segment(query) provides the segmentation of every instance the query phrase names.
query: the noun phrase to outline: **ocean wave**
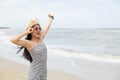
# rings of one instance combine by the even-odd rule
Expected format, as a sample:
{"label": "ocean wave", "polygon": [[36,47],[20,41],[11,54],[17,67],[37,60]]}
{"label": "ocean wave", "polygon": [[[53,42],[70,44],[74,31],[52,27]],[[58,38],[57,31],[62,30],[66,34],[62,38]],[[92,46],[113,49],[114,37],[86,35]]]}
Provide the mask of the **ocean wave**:
{"label": "ocean wave", "polygon": [[93,60],[107,62],[115,62],[120,63],[120,56],[116,56],[104,54],[103,56],[103,54],[99,54],[99,55],[95,53],[80,53],[79,51],[79,53],[67,51],[54,49],[48,48],[48,50],[49,54],[53,54],[59,56],[68,57],[81,58]]}
{"label": "ocean wave", "polygon": [[7,33],[5,32],[7,31],[0,30],[0,35]]}
{"label": "ocean wave", "polygon": [[0,41],[5,41],[3,42],[8,41],[11,39],[11,36],[4,35],[0,35]]}
{"label": "ocean wave", "polygon": [[[115,62],[120,63],[120,56],[111,55],[107,53],[106,54],[104,53],[105,54],[100,54],[89,52],[81,52],[76,50],[70,49],[61,48],[61,46],[57,47],[58,46],[54,47],[56,46],[53,47],[49,46],[47,47],[48,49],[48,54],[56,55],[57,56],[61,56],[67,58],[81,58],[93,60],[107,62]],[[12,45],[10,46],[14,45],[10,42],[10,38],[12,37],[4,36],[0,36],[3,38],[0,38],[1,41],[2,39],[2,43],[6,46]]]}

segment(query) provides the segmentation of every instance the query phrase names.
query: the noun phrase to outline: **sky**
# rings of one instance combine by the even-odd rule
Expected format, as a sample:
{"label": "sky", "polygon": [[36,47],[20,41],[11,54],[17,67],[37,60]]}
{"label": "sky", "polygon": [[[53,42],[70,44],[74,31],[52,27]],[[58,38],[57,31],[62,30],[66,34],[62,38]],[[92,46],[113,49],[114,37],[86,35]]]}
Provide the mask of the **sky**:
{"label": "sky", "polygon": [[52,28],[94,28],[92,27],[99,28],[110,28],[108,27],[116,28],[120,28],[120,0],[74,0],[76,1],[72,0],[0,0],[0,26],[6,27],[19,28],[24,28],[29,22],[31,20],[35,18],[38,18],[40,23],[44,28],[47,22],[48,18],[47,16],[49,12],[53,14],[55,18],[52,25]]}

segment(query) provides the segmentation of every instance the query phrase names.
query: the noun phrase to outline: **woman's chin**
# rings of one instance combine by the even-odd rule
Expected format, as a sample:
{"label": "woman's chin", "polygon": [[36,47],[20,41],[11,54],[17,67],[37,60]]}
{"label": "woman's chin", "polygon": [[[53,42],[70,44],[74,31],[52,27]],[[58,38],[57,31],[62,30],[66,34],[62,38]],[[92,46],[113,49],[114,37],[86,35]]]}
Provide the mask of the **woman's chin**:
{"label": "woman's chin", "polygon": [[33,37],[39,38],[41,37],[37,35]]}
{"label": "woman's chin", "polygon": [[40,38],[40,36],[37,36],[37,38]]}

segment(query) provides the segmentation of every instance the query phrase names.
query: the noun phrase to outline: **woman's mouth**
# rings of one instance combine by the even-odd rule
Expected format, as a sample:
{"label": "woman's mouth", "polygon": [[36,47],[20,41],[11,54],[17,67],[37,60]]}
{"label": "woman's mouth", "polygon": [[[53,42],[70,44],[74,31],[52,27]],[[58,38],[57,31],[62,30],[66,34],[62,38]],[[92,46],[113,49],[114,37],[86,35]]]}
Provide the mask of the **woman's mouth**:
{"label": "woman's mouth", "polygon": [[40,35],[40,32],[35,33],[38,35]]}

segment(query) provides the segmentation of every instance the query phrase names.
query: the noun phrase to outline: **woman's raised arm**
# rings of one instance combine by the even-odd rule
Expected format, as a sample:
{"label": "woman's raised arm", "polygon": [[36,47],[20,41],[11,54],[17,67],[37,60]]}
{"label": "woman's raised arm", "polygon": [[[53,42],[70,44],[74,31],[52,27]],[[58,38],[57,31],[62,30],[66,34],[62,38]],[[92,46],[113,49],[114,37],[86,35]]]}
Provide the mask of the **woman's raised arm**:
{"label": "woman's raised arm", "polygon": [[48,14],[49,19],[45,28],[41,33],[40,37],[42,38],[40,39],[44,39],[51,25],[54,18],[55,17],[51,14]]}
{"label": "woman's raised arm", "polygon": [[18,35],[12,39],[11,38],[11,42],[17,45],[23,46],[27,46],[26,45],[27,40],[21,40],[22,37],[32,32],[33,30],[34,29],[30,28],[29,29],[22,33]]}

